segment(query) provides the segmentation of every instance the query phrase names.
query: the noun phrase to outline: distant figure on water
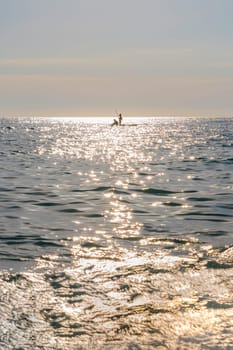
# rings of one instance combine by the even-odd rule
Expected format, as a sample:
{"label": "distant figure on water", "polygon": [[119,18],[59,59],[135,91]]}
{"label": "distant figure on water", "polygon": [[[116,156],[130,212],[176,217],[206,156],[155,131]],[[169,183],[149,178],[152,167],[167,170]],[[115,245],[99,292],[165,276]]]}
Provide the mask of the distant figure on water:
{"label": "distant figure on water", "polygon": [[118,115],[118,120],[116,119],[114,119],[113,124],[112,122],[111,126],[121,126],[122,124],[122,118],[123,120],[122,115],[121,113],[119,114]]}
{"label": "distant figure on water", "polygon": [[122,118],[123,120],[122,115],[120,112],[119,117],[119,125],[122,125]]}
{"label": "distant figure on water", "polygon": [[119,124],[117,120],[115,118],[113,122],[111,125],[112,126],[118,126]]}

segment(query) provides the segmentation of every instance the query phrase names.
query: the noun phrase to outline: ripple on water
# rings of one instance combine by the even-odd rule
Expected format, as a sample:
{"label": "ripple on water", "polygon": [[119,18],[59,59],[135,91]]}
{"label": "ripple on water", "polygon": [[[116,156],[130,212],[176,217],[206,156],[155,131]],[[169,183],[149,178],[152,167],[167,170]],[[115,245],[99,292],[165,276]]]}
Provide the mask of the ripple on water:
{"label": "ripple on water", "polygon": [[[12,274],[6,273],[1,275],[1,320],[6,319],[2,344],[7,343],[15,347],[18,341],[25,349],[30,348],[32,339],[34,345],[41,344],[55,349],[67,347],[74,349],[79,345],[87,349],[91,348],[93,338],[100,348],[104,348],[111,344],[113,350],[122,346],[126,348],[134,341],[134,345],[146,350],[155,340],[165,348],[174,349],[178,347],[191,347],[195,338],[195,348],[201,348],[219,344],[223,347],[231,346],[231,337],[225,336],[232,331],[232,317],[233,307],[231,278],[233,273],[232,265],[223,270],[221,265],[232,262],[232,247],[220,252],[186,239],[181,243],[187,254],[172,256],[161,249],[163,245],[170,243],[180,249],[180,241],[175,239],[167,242],[154,240],[154,244],[161,248],[155,254],[129,253],[126,249],[117,251],[115,246],[115,256],[109,247],[102,247],[97,244],[82,244],[75,253],[76,258],[71,266],[64,268],[58,267],[56,272],[47,265],[46,273],[24,273]],[[210,265],[211,259],[219,259],[218,265]],[[41,260],[39,268],[46,267],[46,262]],[[101,258],[105,249],[105,259]],[[97,257],[100,249],[104,251]],[[207,325],[209,332],[205,334]],[[208,256],[209,262],[203,256]],[[94,255],[91,259],[91,250]],[[107,257],[112,254],[111,260]]]}

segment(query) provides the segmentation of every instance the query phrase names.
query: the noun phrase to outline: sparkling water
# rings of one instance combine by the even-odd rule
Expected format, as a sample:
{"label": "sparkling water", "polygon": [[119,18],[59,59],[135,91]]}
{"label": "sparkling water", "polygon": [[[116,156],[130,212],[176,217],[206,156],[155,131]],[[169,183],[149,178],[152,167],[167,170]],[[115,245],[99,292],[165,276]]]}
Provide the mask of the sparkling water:
{"label": "sparkling water", "polygon": [[125,125],[111,127],[111,120],[104,118],[43,118],[25,119],[2,118],[0,124],[0,349],[8,350],[17,349],[126,349],[130,350],[149,349],[233,349],[233,119],[181,118],[137,118],[124,120]]}

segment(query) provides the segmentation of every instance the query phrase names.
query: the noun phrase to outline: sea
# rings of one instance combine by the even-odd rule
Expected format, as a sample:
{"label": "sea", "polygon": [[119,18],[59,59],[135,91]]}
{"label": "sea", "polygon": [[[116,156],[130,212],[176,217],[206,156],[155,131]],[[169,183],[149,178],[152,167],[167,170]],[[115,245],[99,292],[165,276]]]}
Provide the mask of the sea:
{"label": "sea", "polygon": [[112,118],[0,118],[0,350],[153,350],[233,350],[233,118],[156,117],[152,118],[123,118],[124,125],[111,127]]}

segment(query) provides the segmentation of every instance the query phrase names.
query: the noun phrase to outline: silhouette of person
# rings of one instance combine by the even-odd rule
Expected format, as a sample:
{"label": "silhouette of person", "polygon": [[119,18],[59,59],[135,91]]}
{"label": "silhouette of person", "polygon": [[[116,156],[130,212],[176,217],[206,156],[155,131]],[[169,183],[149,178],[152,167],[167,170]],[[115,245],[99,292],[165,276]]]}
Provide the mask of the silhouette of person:
{"label": "silhouette of person", "polygon": [[118,123],[118,122],[115,118],[112,124],[112,126],[115,126],[116,125],[117,127]]}
{"label": "silhouette of person", "polygon": [[123,120],[122,115],[120,112],[119,117],[119,125],[123,124],[122,123],[122,118]]}

